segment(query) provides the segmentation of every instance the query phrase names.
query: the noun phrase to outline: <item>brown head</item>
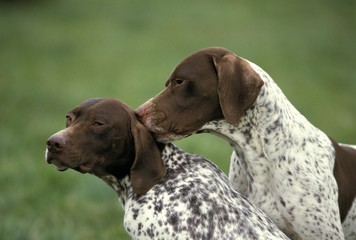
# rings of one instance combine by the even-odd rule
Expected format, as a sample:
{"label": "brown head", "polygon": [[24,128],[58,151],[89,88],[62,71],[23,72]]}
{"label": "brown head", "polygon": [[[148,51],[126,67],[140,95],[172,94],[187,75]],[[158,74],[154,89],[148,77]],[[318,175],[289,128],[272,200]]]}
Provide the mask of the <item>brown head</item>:
{"label": "brown head", "polygon": [[214,120],[223,119],[232,124],[238,124],[241,117],[255,102],[263,83],[260,77],[251,67],[248,62],[226,49],[222,48],[206,48],[192,54],[182,61],[175,69],[169,78],[166,83],[166,88],[159,94],[136,109],[136,113],[141,121],[154,133],[157,140],[165,142],[185,137],[195,132],[208,122]]}
{"label": "brown head", "polygon": [[160,180],[165,173],[165,167],[161,158],[159,149],[154,139],[148,131],[136,118],[132,109],[125,104],[115,99],[101,99],[97,98],[88,100],[71,110],[67,115],[66,128],[49,137],[47,141],[46,158],[47,162],[55,165],[59,171],[63,171],[69,168],[76,170],[82,173],[91,173],[100,177],[108,175],[113,175],[119,179],[129,175],[131,180],[133,191],[138,194],[144,194],[155,184]]}

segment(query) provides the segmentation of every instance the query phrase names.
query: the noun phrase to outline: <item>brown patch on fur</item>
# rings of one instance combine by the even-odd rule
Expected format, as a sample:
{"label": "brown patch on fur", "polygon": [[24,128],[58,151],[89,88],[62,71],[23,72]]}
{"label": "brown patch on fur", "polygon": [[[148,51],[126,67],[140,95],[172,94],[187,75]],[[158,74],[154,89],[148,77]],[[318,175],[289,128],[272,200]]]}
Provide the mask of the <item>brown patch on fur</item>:
{"label": "brown patch on fur", "polygon": [[352,205],[356,195],[356,150],[352,148],[345,146],[340,145],[334,140],[330,138],[335,149],[335,155],[334,176],[338,185],[338,189],[339,193],[338,201],[340,212],[341,219],[342,223],[345,219]]}

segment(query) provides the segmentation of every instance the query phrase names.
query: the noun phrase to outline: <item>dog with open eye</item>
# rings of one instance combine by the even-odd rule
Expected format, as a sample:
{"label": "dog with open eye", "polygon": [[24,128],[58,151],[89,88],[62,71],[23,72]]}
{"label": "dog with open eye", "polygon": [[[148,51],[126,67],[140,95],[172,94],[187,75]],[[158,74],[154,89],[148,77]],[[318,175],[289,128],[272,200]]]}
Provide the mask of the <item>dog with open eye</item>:
{"label": "dog with open eye", "polygon": [[206,132],[221,136],[230,143],[234,150],[230,163],[229,178],[235,188],[260,208],[292,239],[320,240],[333,239],[356,239],[356,146],[339,144],[313,125],[290,103],[281,90],[269,75],[255,64],[246,60],[223,48],[214,47],[200,50],[188,56],[176,67],[166,82],[166,88],[157,95],[140,106],[136,111],[139,118],[160,142],[170,142],[198,133]]}
{"label": "dog with open eye", "polygon": [[241,195],[235,191],[224,173],[211,162],[197,155],[187,153],[171,144],[160,144],[156,142],[149,132],[137,119],[133,111],[125,104],[116,99],[89,99],[73,109],[67,115],[66,128],[48,138],[45,157],[48,163],[54,164],[58,170],[63,171],[69,168],[76,170],[82,173],[90,173],[102,179],[115,190],[125,211],[124,224],[126,230],[133,239],[244,239],[288,239],[268,217],[260,210],[256,208]]}

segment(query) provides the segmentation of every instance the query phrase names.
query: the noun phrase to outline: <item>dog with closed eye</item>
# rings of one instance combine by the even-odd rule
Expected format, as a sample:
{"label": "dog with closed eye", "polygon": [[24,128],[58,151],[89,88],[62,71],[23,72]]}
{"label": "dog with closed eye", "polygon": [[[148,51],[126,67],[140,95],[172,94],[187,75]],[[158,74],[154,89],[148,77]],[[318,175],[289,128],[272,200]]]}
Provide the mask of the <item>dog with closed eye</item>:
{"label": "dog with closed eye", "polygon": [[216,165],[200,156],[187,153],[170,143],[166,144],[157,143],[151,134],[137,119],[132,109],[124,103],[118,100],[108,98],[87,100],[68,113],[66,127],[48,138],[45,157],[48,163],[55,165],[60,172],[70,169],[95,175],[111,186],[116,192],[120,202],[125,211],[124,222],[125,229],[133,239],[229,239],[233,240],[240,239],[288,239],[268,217],[234,189],[225,175]]}
{"label": "dog with closed eye", "polygon": [[166,82],[166,88],[157,95],[140,106],[135,112],[159,142],[171,142],[198,133],[206,132],[215,134],[227,140],[234,149],[230,163],[229,178],[235,188],[260,208],[292,239],[343,239],[345,234],[345,239],[356,239],[356,146],[339,144],[313,125],[290,103],[281,90],[269,75],[255,64],[236,55],[228,49],[214,47],[200,50],[188,56],[176,67]]}

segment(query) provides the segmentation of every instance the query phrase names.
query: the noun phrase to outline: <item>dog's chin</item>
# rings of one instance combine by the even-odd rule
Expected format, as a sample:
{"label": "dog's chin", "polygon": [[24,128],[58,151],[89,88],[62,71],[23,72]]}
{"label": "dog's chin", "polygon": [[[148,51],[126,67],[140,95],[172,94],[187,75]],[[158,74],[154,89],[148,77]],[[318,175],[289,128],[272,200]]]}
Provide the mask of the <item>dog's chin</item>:
{"label": "dog's chin", "polygon": [[166,133],[153,133],[153,135],[156,140],[157,141],[163,143],[169,143],[175,141],[180,140],[187,137],[191,135],[192,134],[182,134]]}
{"label": "dog's chin", "polygon": [[57,159],[56,155],[48,151],[48,149],[46,149],[45,156],[45,160],[46,160],[48,164],[53,164],[59,172],[60,171],[66,171],[69,167],[61,161]]}
{"label": "dog's chin", "polygon": [[89,162],[85,162],[78,165],[74,165],[63,161],[57,156],[46,151],[45,158],[48,164],[53,164],[56,168],[57,170],[62,172],[68,170],[68,169],[72,169],[81,173],[92,173],[94,168],[94,164],[90,164]]}
{"label": "dog's chin", "polygon": [[74,168],[69,166],[61,161],[60,161],[57,159],[51,158],[47,158],[49,159],[46,159],[49,164],[53,164],[56,168],[58,171],[63,172],[69,169],[77,170],[77,171],[81,172],[79,168],[80,167],[74,167]]}
{"label": "dog's chin", "polygon": [[73,168],[72,169],[77,171],[83,174],[88,173],[92,173],[93,171],[93,166],[92,166],[88,164],[83,164],[77,167]]}
{"label": "dog's chin", "polygon": [[65,171],[69,169],[70,169],[74,170],[83,174],[87,173],[91,173],[92,171],[92,167],[86,164],[81,165],[76,167],[72,167],[56,162],[58,163],[53,163],[58,171],[64,172]]}
{"label": "dog's chin", "polygon": [[48,160],[46,161],[50,164],[53,164],[56,168],[57,170],[62,172],[68,170],[69,168],[68,166],[59,161],[52,159],[53,160]]}
{"label": "dog's chin", "polygon": [[60,161],[56,160],[58,159],[48,158],[47,161],[49,164],[53,164],[56,168],[58,171],[63,172],[67,170],[68,170],[69,167],[65,164]]}
{"label": "dog's chin", "polygon": [[62,172],[65,171],[69,169],[69,167],[65,166],[56,166],[57,170]]}

